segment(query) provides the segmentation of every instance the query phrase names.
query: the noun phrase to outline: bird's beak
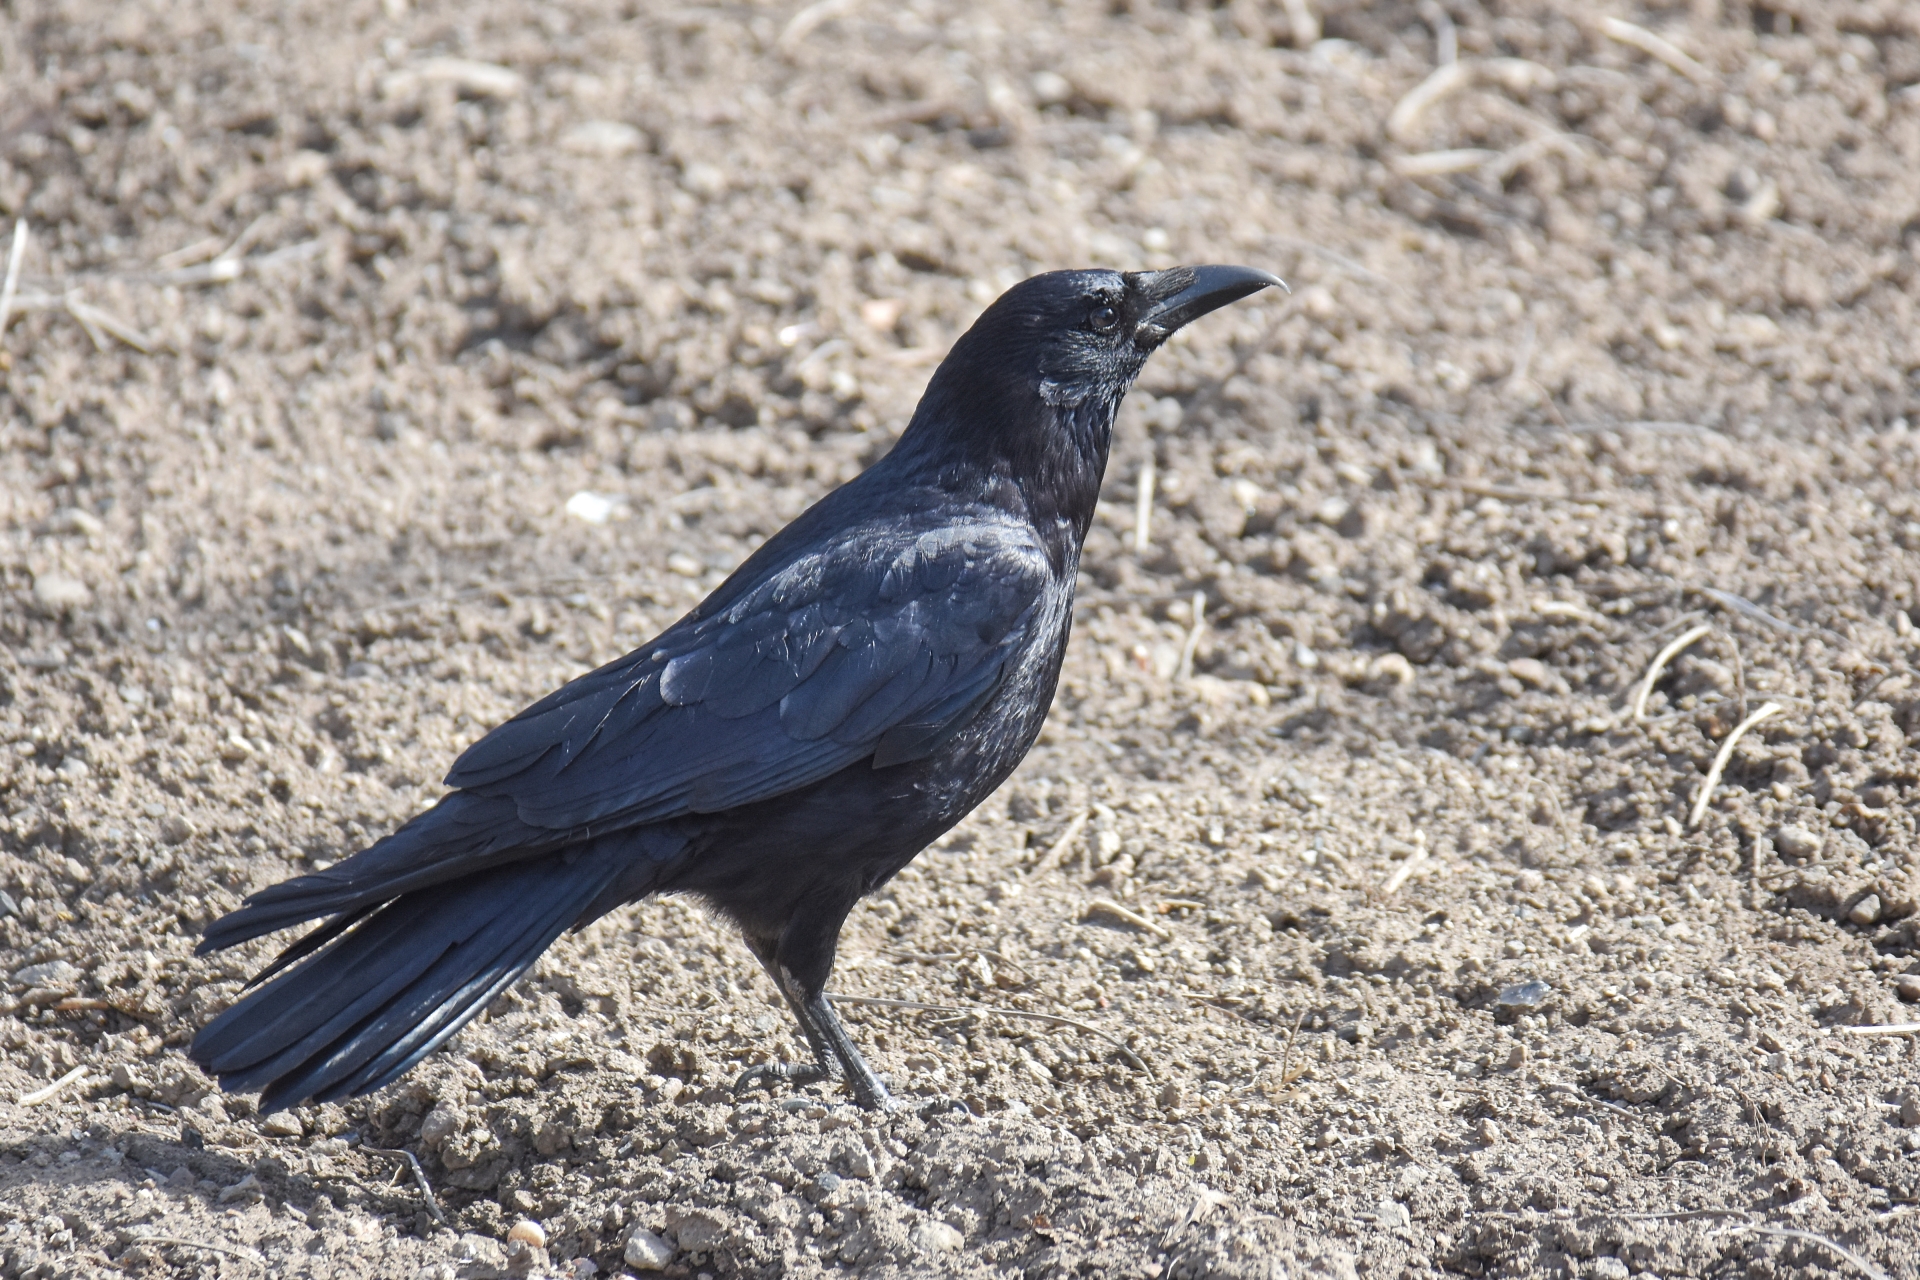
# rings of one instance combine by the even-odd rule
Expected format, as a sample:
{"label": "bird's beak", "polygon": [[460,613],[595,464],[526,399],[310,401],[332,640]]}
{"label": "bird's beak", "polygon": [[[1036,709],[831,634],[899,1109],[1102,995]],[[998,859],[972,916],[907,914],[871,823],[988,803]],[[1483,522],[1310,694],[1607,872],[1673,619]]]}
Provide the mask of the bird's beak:
{"label": "bird's beak", "polygon": [[1206,265],[1132,274],[1128,278],[1129,286],[1147,302],[1136,328],[1136,338],[1155,346],[1190,321],[1270,286],[1289,289],[1283,280],[1269,272],[1241,266]]}

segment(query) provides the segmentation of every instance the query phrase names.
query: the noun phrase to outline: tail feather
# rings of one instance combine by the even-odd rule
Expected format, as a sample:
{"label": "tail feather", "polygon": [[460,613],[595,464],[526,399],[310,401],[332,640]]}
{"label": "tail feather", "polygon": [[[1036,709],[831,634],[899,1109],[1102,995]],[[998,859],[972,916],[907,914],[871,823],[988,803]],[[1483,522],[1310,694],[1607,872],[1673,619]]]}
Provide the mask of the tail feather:
{"label": "tail feather", "polygon": [[338,920],[316,932],[340,935],[225,1011],[197,1035],[189,1055],[231,1091],[261,1090],[263,1111],[367,1092],[395,1079],[450,1037],[526,970],[564,930],[600,913],[587,913],[618,883],[636,886],[635,850],[627,840],[606,840],[468,875],[456,881],[403,893],[342,933]]}
{"label": "tail feather", "polygon": [[370,847],[321,871],[289,879],[251,895],[241,908],[213,922],[196,950],[204,955],[305,921],[332,915],[360,913],[412,891],[425,889],[563,847],[580,839],[573,833],[532,827],[519,819],[512,800],[456,791]]}

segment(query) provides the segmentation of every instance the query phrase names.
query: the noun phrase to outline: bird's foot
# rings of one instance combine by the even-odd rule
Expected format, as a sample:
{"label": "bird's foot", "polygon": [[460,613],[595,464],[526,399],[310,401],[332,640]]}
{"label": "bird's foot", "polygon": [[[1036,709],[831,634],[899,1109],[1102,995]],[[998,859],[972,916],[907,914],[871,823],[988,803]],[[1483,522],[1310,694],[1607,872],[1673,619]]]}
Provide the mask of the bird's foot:
{"label": "bird's foot", "polygon": [[775,1084],[803,1085],[821,1082],[830,1078],[832,1073],[817,1063],[789,1063],[776,1061],[755,1066],[744,1072],[735,1082],[733,1090],[736,1094],[744,1092],[759,1083],[770,1088]]}

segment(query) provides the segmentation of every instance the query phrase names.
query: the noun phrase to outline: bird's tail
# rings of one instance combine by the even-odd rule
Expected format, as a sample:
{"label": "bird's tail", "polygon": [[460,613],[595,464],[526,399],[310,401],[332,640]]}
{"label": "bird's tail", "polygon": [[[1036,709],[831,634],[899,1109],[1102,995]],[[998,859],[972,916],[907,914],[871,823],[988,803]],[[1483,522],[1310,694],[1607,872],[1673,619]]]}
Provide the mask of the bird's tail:
{"label": "bird's tail", "polygon": [[635,853],[628,841],[603,839],[400,894],[389,901],[342,914],[296,943],[261,977],[270,979],[208,1024],[194,1039],[189,1056],[230,1091],[260,1091],[262,1112],[369,1092],[391,1082],[447,1040],[525,971],[560,934],[645,891],[635,880]]}

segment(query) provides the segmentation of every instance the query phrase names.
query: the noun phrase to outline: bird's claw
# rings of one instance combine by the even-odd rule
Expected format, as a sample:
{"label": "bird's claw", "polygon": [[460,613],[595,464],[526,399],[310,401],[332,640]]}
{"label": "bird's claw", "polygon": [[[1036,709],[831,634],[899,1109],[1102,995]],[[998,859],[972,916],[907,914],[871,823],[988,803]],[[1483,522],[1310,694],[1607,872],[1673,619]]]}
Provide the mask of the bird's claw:
{"label": "bird's claw", "polygon": [[829,1078],[831,1073],[818,1064],[776,1062],[758,1064],[740,1075],[732,1088],[736,1094],[744,1092],[758,1083],[770,1086],[777,1083],[802,1085],[821,1082]]}

